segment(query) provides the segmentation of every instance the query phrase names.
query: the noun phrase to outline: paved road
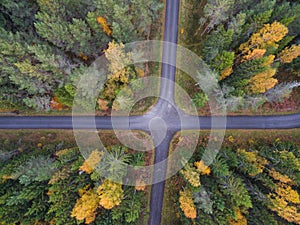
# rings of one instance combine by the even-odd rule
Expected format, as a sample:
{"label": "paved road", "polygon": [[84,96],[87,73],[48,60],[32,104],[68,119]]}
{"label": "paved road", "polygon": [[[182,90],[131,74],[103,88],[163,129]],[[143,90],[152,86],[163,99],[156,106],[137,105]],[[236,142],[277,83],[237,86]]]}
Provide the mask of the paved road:
{"label": "paved road", "polygon": [[[155,163],[162,161],[167,158],[169,146],[172,137],[176,131],[186,129],[188,130],[193,129],[211,129],[211,117],[204,117],[190,116],[185,114],[175,106],[171,106],[170,103],[174,103],[174,86],[169,82],[165,82],[163,78],[160,85],[160,95],[161,97],[151,111],[146,114],[141,116],[125,117],[113,117],[114,124],[111,117],[98,117],[94,118],[88,117],[76,117],[80,123],[75,127],[78,129],[102,129],[143,130],[149,132],[153,139],[154,143],[159,143],[155,150]],[[228,116],[226,129],[279,129],[300,128],[300,114],[292,114],[294,115],[274,116]],[[67,116],[31,116],[27,117],[19,116],[2,116],[0,119],[0,129],[73,129],[72,121],[74,118]],[[161,180],[165,175],[166,164],[162,164],[159,168],[155,167],[153,178],[154,185],[152,185],[151,192],[150,215],[148,225],[159,225],[161,222],[161,216],[164,193],[165,182],[155,182]],[[166,12],[164,31],[164,41],[177,43],[179,4],[179,0],[166,0],[165,8]],[[175,81],[175,67],[165,64],[162,65],[161,77]],[[168,58],[168,62],[176,62],[176,47],[164,46],[162,54],[162,57]],[[224,127],[216,125],[213,129],[223,129]],[[180,124],[180,117],[184,121]],[[161,140],[162,135],[165,139]]]}
{"label": "paved road", "polygon": [[[267,116],[227,116],[227,122],[226,129],[287,129],[300,128],[300,114],[293,114],[289,115]],[[0,116],[0,129],[73,129],[72,121],[72,117],[68,116],[34,116],[30,117],[16,116]],[[168,114],[156,114],[156,117],[162,117],[165,122],[168,126],[168,129],[172,131],[187,130],[211,129],[211,117],[198,117],[185,115],[181,118],[185,121],[182,125],[177,122],[181,119],[175,115],[170,117],[170,114],[177,113],[172,111]],[[129,118],[129,122],[124,117],[114,118],[115,121],[114,126],[115,129],[126,130],[130,129],[135,130],[139,130],[150,131],[148,124],[154,117],[150,116],[132,117]],[[78,117],[82,123],[81,127],[76,127],[79,129],[94,129],[92,128],[107,130],[114,129],[111,121],[111,117],[95,117],[95,125],[88,122],[91,118],[85,117]],[[214,129],[223,129],[223,127],[216,126]]]}

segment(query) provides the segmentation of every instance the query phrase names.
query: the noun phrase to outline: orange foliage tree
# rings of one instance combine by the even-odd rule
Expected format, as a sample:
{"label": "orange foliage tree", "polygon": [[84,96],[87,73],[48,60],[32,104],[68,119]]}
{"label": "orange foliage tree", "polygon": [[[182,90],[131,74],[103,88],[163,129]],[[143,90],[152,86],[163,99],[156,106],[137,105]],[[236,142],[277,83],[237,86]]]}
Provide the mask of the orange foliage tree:
{"label": "orange foliage tree", "polygon": [[99,202],[102,207],[106,209],[111,209],[116,206],[120,204],[124,196],[123,190],[122,188],[122,184],[115,183],[107,179],[105,179],[103,183],[98,187],[97,192],[99,196]]}
{"label": "orange foliage tree", "polygon": [[196,209],[193,200],[192,192],[190,190],[186,189],[184,191],[180,191],[180,195],[179,199],[180,207],[184,213],[184,215],[188,218],[195,219],[197,215]]}
{"label": "orange foliage tree", "polygon": [[209,167],[204,164],[203,160],[199,161],[194,163],[194,164],[197,169],[197,171],[198,171],[203,175],[209,175],[211,171]]}
{"label": "orange foliage tree", "polygon": [[92,152],[89,156],[84,162],[83,164],[79,169],[82,171],[84,171],[89,174],[92,173],[95,167],[101,160],[104,154],[104,153],[102,150],[101,152],[96,149],[97,150],[92,151]]}
{"label": "orange foliage tree", "polygon": [[266,24],[256,33],[251,36],[249,40],[241,45],[239,49],[246,58],[249,55],[253,55],[254,50],[257,49],[265,49],[269,47],[273,47],[277,48],[279,46],[274,43],[281,41],[284,38],[288,32],[288,28],[284,25],[276,21],[271,24]]}
{"label": "orange foliage tree", "polygon": [[300,207],[300,200],[298,192],[292,189],[292,187],[286,184],[280,182],[279,184],[278,182],[278,187],[276,188],[275,193],[270,193],[268,196],[269,201],[270,199],[270,203],[268,206],[271,210],[276,212],[279,216],[285,219],[290,222],[297,223],[295,224],[300,224],[300,212],[299,214],[298,210]]}
{"label": "orange foliage tree", "polygon": [[293,45],[289,47],[287,47],[279,53],[278,57],[280,61],[280,62],[285,63],[289,63],[293,61],[293,59],[298,58],[296,57],[300,56],[300,45]]}
{"label": "orange foliage tree", "polygon": [[107,34],[109,36],[111,36],[112,32],[112,31],[109,26],[108,27],[107,21],[104,17],[100,16],[98,17],[97,18],[97,22],[102,26],[103,32]]}
{"label": "orange foliage tree", "polygon": [[80,189],[78,192],[81,197],[77,200],[75,205],[72,211],[71,216],[76,218],[78,220],[85,220],[85,223],[88,224],[92,223],[95,219],[96,215],[96,210],[98,206],[99,202],[98,196],[93,189],[85,190],[87,189]]}
{"label": "orange foliage tree", "polygon": [[230,225],[247,225],[247,220],[243,215],[239,209],[235,210],[236,219],[229,218],[228,221]]}
{"label": "orange foliage tree", "polygon": [[144,181],[140,179],[137,179],[136,182],[135,189],[138,191],[144,191],[146,189],[146,185]]}
{"label": "orange foliage tree", "polygon": [[257,59],[262,58],[265,53],[266,53],[266,49],[263,49],[255,48],[242,58],[241,62],[248,60]]}

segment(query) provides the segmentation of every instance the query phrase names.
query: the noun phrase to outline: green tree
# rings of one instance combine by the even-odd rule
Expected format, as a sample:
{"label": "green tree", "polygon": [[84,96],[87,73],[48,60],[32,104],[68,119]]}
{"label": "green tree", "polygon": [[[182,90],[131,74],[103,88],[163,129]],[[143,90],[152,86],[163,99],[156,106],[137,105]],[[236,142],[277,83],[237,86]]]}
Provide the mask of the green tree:
{"label": "green tree", "polygon": [[203,28],[202,34],[207,33],[211,30],[216,26],[220,24],[224,21],[227,20],[231,10],[234,4],[234,0],[208,0],[208,1],[204,8],[204,18],[201,19],[199,23],[203,25],[206,24],[204,30]]}

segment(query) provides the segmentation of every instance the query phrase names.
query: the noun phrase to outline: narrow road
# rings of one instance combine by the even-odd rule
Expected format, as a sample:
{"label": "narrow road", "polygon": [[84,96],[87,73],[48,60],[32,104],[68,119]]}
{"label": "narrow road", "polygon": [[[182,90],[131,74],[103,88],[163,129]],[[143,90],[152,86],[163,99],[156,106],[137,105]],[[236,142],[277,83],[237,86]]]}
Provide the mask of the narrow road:
{"label": "narrow road", "polygon": [[[155,157],[154,162],[155,164],[162,161],[168,157],[169,144],[174,134],[179,130],[204,129],[211,129],[211,117],[197,116],[192,116],[185,114],[174,105],[174,86],[169,82],[165,82],[165,79],[175,82],[175,78],[176,68],[167,64],[162,64],[161,75],[162,78],[160,86],[160,97],[156,105],[146,115],[127,117],[113,117],[114,124],[111,117],[95,117],[90,123],[90,117],[84,116],[76,118],[80,120],[80,125],[74,127],[72,122],[73,118],[69,116],[0,116],[0,129],[99,129],[114,130],[112,129],[131,130],[144,130],[151,134],[154,143],[158,143],[162,134],[162,129],[159,129],[163,120],[165,128],[164,138],[157,146],[155,150]],[[271,116],[227,116],[227,122],[226,129],[283,129],[300,128],[300,114],[291,114],[293,115]],[[157,225],[161,224],[161,216],[163,203],[165,182],[160,182],[165,176],[167,163],[155,167],[153,174],[153,184],[151,190],[149,225]],[[173,43],[177,43],[179,10],[180,0],[166,0],[165,7],[164,41]],[[161,56],[176,65],[176,46],[165,45]],[[225,128],[217,125],[213,129],[223,129]],[[184,119],[184,123],[180,124],[180,118]]]}
{"label": "narrow road", "polygon": [[[262,116],[227,116],[227,122],[226,129],[289,129],[300,128],[300,114],[292,114],[288,115]],[[72,118],[71,116],[0,116],[0,129],[73,129]],[[156,116],[161,115],[168,126],[170,130],[178,131],[179,130],[195,130],[204,129],[211,130],[211,117],[201,116],[193,116],[185,115],[182,117],[186,122],[182,125],[179,123],[175,123],[176,119],[173,118],[176,116],[167,116],[172,113],[165,113],[164,115],[156,114]],[[127,129],[149,131],[148,124],[152,117],[147,115],[142,116],[129,117],[129,123],[122,117],[114,118],[115,122],[113,127],[122,130],[129,130]],[[95,125],[84,121],[89,121],[89,117],[79,117],[82,121],[81,126],[77,129],[94,129],[92,128],[107,130],[113,129],[111,117],[95,117]],[[214,127],[214,129],[223,129],[223,127]]]}

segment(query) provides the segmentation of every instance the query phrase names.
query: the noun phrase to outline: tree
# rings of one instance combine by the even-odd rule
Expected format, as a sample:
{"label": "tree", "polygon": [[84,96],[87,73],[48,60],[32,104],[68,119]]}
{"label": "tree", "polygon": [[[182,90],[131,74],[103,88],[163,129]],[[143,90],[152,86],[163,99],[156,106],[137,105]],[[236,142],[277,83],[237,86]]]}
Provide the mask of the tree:
{"label": "tree", "polygon": [[203,51],[204,60],[209,64],[219,53],[228,49],[232,41],[233,30],[227,30],[222,26],[207,36],[207,37],[204,42],[202,51]]}
{"label": "tree", "polygon": [[231,75],[220,81],[223,86],[225,85],[229,87],[233,87],[234,89],[228,94],[232,95],[237,96],[242,96],[246,94],[246,92],[245,87],[249,84],[249,80],[254,76],[259,73],[261,73],[265,71],[268,67],[266,65],[267,57],[263,57],[263,58],[248,60],[243,62],[237,66],[235,68],[231,74]]}
{"label": "tree", "polygon": [[[0,83],[0,102],[12,108],[26,107],[44,111],[57,110],[51,102],[55,98],[65,106],[71,107],[79,77],[97,57],[103,54],[110,41],[115,40],[120,43],[124,43],[140,39],[149,39],[152,31],[152,24],[156,22],[163,5],[157,1],[142,0],[144,1],[122,0],[113,1],[95,0],[87,1],[81,0],[74,2],[67,0],[60,1],[56,0],[51,1],[39,0],[9,1],[5,0],[0,3],[0,40],[1,44],[0,61],[1,68]],[[122,83],[106,94],[114,96]],[[82,106],[85,107],[86,99],[82,101]]]}
{"label": "tree", "polygon": [[194,162],[194,164],[198,171],[203,175],[209,175],[211,171],[209,167],[204,164],[203,160],[199,160],[201,161]]}
{"label": "tree", "polygon": [[245,172],[249,174],[251,176],[255,176],[263,172],[263,171],[265,167],[268,163],[268,161],[264,158],[260,156],[259,156],[257,151],[247,151],[244,149],[238,149],[237,152],[238,156],[242,159],[241,162],[241,163],[245,164],[242,170],[245,169]]}
{"label": "tree", "polygon": [[205,93],[201,92],[197,93],[195,93],[192,99],[193,102],[197,108],[202,107],[205,105],[208,99],[207,95]]}
{"label": "tree", "polygon": [[230,225],[247,225],[247,220],[238,208],[235,212],[236,218],[236,219],[229,218],[228,222],[229,222]]}
{"label": "tree", "polygon": [[156,0],[154,1],[147,0],[137,1],[129,0],[131,1],[117,0],[108,0],[93,0],[97,10],[97,14],[105,17],[107,21],[111,26],[112,33],[111,34],[114,40],[118,42],[122,42],[126,43],[140,39],[149,39],[151,32],[151,25],[157,20],[159,12],[163,7],[163,4],[162,4]]}
{"label": "tree", "polygon": [[265,71],[261,73],[256,74],[255,76],[250,79],[248,88],[247,90],[252,93],[264,93],[268,90],[274,87],[278,82],[278,80],[273,78],[272,78],[276,73],[276,69],[272,68],[270,68]]}
{"label": "tree", "polygon": [[101,160],[104,154],[104,152],[102,151],[95,150],[91,152],[91,153],[88,157],[84,162],[84,163],[80,168],[81,171],[84,171],[89,174],[92,173],[97,165]]}
{"label": "tree", "polygon": [[234,0],[209,0],[205,6],[203,12],[204,10],[204,18],[201,19],[200,22],[201,25],[207,23],[206,27],[203,29],[202,34],[206,33],[213,29],[216,26],[220,24],[228,18],[230,11],[234,4]]}
{"label": "tree", "polygon": [[122,188],[122,184],[115,183],[107,179],[105,179],[103,183],[97,188],[97,192],[99,196],[99,204],[106,209],[111,209],[116,206],[120,204],[124,196]]}
{"label": "tree", "polygon": [[[116,97],[118,92],[124,88],[126,88],[131,79],[137,78],[137,74],[133,68],[127,65],[131,65],[131,53],[125,53],[124,48],[126,47],[121,43],[119,44],[115,42],[109,42],[108,48],[105,52],[105,57],[109,60],[110,64],[109,65],[109,69],[110,73],[108,77],[108,80],[103,91],[103,96],[110,101],[114,100]],[[123,98],[127,96],[122,96],[119,98]],[[120,108],[115,108],[118,109]]]}
{"label": "tree", "polygon": [[128,149],[122,146],[111,146],[111,148],[106,152],[105,153],[100,164],[96,166],[96,170],[95,172],[100,174],[102,176],[108,178],[110,178],[121,183],[124,176],[127,172],[127,165],[130,161],[130,156],[124,152]]}
{"label": "tree", "polygon": [[[270,203],[268,206],[271,210],[275,211],[279,216],[285,219],[290,222],[295,222],[293,223],[299,224],[300,222],[300,214],[297,209],[297,207],[298,209],[300,204],[299,194],[288,185],[287,184],[279,183],[279,187],[276,190],[276,194],[269,194],[268,197],[270,201]],[[291,205],[291,203],[296,204],[297,204],[298,207]]]}
{"label": "tree", "polygon": [[92,223],[95,219],[96,215],[96,210],[98,206],[99,202],[97,193],[92,189],[81,189],[77,192],[79,192],[80,198],[78,199],[77,200],[72,212],[71,216],[76,218],[78,220],[85,220],[85,223],[88,224]]}
{"label": "tree", "polygon": [[225,69],[227,68],[231,68],[233,65],[234,60],[235,56],[234,52],[222,51],[214,58],[211,64],[211,67],[216,71],[219,73]]}
{"label": "tree", "polygon": [[186,164],[184,168],[185,169],[180,170],[180,172],[187,181],[194,187],[199,187],[201,185],[200,182],[199,172],[193,167],[192,167],[188,164]]}
{"label": "tree", "polygon": [[252,35],[248,41],[240,45],[239,49],[243,55],[251,55],[253,50],[258,48],[261,49],[265,49],[270,47],[274,47],[277,48],[276,42],[278,42],[283,39],[283,38],[288,32],[288,28],[282,24],[276,21],[271,24],[266,24],[256,33]]}
{"label": "tree", "polygon": [[300,45],[293,45],[289,47],[287,47],[279,53],[278,57],[280,61],[280,62],[285,63],[291,63],[293,60],[294,59],[298,57],[299,55],[300,57]]}
{"label": "tree", "polygon": [[195,219],[197,215],[196,209],[193,200],[193,196],[190,190],[186,189],[184,191],[180,191],[179,193],[180,195],[179,199],[180,207],[184,213],[184,215],[188,218]]}
{"label": "tree", "polygon": [[242,62],[248,60],[257,59],[262,58],[265,53],[266,53],[266,49],[254,49],[247,55],[245,55],[241,61]]}
{"label": "tree", "polygon": [[113,208],[112,211],[112,217],[114,221],[115,224],[133,224],[137,223],[142,211],[142,202],[145,201],[145,197],[142,192],[137,192],[131,187],[127,187],[125,190],[124,199],[120,205]]}

